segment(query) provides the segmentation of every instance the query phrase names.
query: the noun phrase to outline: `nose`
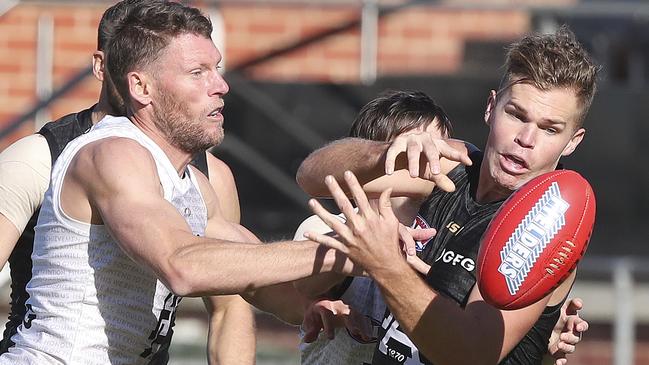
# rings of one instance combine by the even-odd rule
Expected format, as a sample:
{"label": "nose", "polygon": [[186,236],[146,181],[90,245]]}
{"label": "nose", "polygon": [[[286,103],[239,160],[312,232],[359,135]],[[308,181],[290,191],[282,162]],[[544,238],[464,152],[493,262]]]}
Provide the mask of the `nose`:
{"label": "nose", "polygon": [[517,134],[514,141],[522,147],[527,148],[534,148],[537,130],[533,124],[534,123],[526,123],[522,127]]}
{"label": "nose", "polygon": [[209,93],[211,95],[217,95],[222,96],[226,94],[229,90],[229,86],[221,74],[217,69],[212,73],[213,77],[210,78]]}

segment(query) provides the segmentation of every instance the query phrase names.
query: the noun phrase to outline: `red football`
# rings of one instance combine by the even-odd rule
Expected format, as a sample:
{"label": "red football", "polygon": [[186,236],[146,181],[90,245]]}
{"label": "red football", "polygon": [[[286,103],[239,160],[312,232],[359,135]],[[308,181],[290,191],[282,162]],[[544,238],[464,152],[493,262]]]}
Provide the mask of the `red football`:
{"label": "red football", "polygon": [[523,308],[543,298],[564,281],[574,269],[587,248],[595,218],[595,199],[591,186],[580,174],[569,170],[557,170],[534,178],[515,192],[504,202],[490,223],[482,238],[478,258],[478,283],[481,293],[486,301],[497,308],[508,310]]}

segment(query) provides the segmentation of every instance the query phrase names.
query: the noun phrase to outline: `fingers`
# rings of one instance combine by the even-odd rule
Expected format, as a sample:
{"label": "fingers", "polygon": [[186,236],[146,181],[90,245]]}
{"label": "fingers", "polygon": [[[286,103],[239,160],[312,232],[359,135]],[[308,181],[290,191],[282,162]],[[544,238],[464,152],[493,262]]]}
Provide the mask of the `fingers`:
{"label": "fingers", "polygon": [[579,334],[575,334],[567,332],[561,334],[559,338],[560,340],[558,344],[558,348],[564,351],[565,351],[564,347],[567,346],[571,346],[574,348],[575,344],[576,345],[580,342],[581,338]]}
{"label": "fingers", "polygon": [[472,162],[468,154],[468,150],[466,149],[459,150],[449,145],[446,141],[442,140],[437,140],[436,148],[437,148],[440,157],[444,157],[450,160],[459,162],[467,166],[471,166]]}
{"label": "fingers", "polygon": [[414,239],[418,241],[426,241],[432,238],[436,235],[437,232],[435,228],[427,228],[423,229],[415,228],[407,228],[407,229]]}
{"label": "fingers", "polygon": [[395,139],[387,150],[385,160],[385,171],[387,175],[391,175],[395,169],[395,164],[397,156],[404,150],[405,146],[403,142],[404,138],[403,136],[399,136],[395,138]]}
{"label": "fingers", "polygon": [[416,271],[422,275],[427,275],[430,270],[431,266],[425,263],[425,262],[415,255],[411,256],[406,256],[406,260],[411,267]]}
{"label": "fingers", "polygon": [[576,315],[578,311],[582,309],[583,307],[583,303],[581,299],[579,298],[572,298],[566,303],[565,307],[565,311],[566,315]]}
{"label": "fingers", "polygon": [[575,352],[576,346],[564,342],[560,342],[558,346],[559,350],[564,353],[567,354],[571,354]]}
{"label": "fingers", "polygon": [[381,194],[379,198],[379,212],[380,216],[387,220],[398,221],[392,209],[390,197],[391,197],[392,188],[388,189],[384,190]]}
{"label": "fingers", "polygon": [[330,248],[334,249],[348,255],[349,251],[347,246],[342,242],[331,236],[312,232],[305,232],[304,235],[307,239]]}
{"label": "fingers", "polygon": [[323,331],[327,337],[327,338],[331,340],[335,337],[335,331],[334,318],[335,313],[332,308],[327,308],[319,307],[318,310],[323,326]]}
{"label": "fingers", "polygon": [[576,323],[574,328],[576,332],[580,334],[580,336],[589,329],[589,324],[586,320],[580,319],[582,320],[577,323]]}
{"label": "fingers", "polygon": [[355,202],[359,209],[359,212],[365,216],[372,215],[374,214],[374,212],[370,205],[366,194],[362,188],[355,175],[350,171],[345,171],[344,176],[346,182],[351,192]]}
{"label": "fingers", "polygon": [[325,178],[325,183],[330,191],[331,195],[338,207],[345,216],[348,221],[355,215],[354,208],[349,199],[344,192],[340,186],[337,181],[333,176],[330,175]]}
{"label": "fingers", "polygon": [[401,224],[399,224],[399,231],[400,241],[403,242],[404,250],[408,256],[414,256],[416,253],[416,244],[408,228]]}
{"label": "fingers", "polygon": [[[423,152],[426,157],[427,161],[429,165],[430,171],[433,175],[438,175],[441,171],[440,164],[439,159],[440,161],[440,154],[438,149],[432,139],[426,143],[424,143],[422,147],[423,147]],[[412,177],[420,176],[416,175]]]}
{"label": "fingers", "polygon": [[420,156],[422,151],[422,146],[416,140],[409,139],[407,145],[407,149],[408,169],[411,177],[418,177],[419,175]]}
{"label": "fingers", "polygon": [[436,174],[438,175],[434,175],[430,176],[430,180],[434,182],[436,187],[437,187],[442,190],[448,192],[454,192],[455,190],[455,186],[451,179],[446,176],[447,175],[441,174]]}
{"label": "fingers", "polygon": [[340,231],[345,231],[346,226],[345,223],[332,214],[325,208],[315,199],[310,199],[308,203],[313,213],[317,215],[324,223],[336,232],[340,234]]}

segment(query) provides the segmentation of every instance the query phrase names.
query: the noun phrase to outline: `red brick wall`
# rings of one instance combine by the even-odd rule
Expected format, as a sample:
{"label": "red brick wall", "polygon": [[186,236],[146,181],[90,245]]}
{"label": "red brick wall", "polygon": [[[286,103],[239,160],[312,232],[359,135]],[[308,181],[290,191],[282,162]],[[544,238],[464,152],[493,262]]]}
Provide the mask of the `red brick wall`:
{"label": "red brick wall", "polygon": [[[89,64],[96,45],[96,27],[107,2],[88,2],[64,5],[52,2],[18,5],[0,17],[0,128],[10,120],[28,111],[36,102],[35,88],[36,60],[36,35],[39,16],[48,15],[54,19],[54,90],[64,84],[67,80]],[[445,73],[457,71],[461,64],[465,41],[488,39],[509,40],[529,30],[530,24],[529,14],[519,10],[502,11],[448,10],[441,11],[427,6],[421,6],[385,17],[379,24],[378,75]],[[284,47],[304,38],[357,18],[361,14],[358,6],[343,5],[335,6],[299,5],[242,5],[227,1],[218,8],[224,19],[225,34],[225,57],[230,68],[275,49]],[[360,31],[355,28],[247,70],[250,76],[258,79],[282,81],[288,80],[342,82],[359,82]],[[98,97],[99,83],[89,76],[76,90],[55,102],[48,111],[52,119],[91,105]],[[8,141],[32,131],[34,123],[28,123]],[[0,149],[7,145],[5,140]]]}
{"label": "red brick wall", "polygon": [[[19,5],[0,17],[0,126],[30,110],[37,101],[35,86],[36,70],[36,42],[39,16],[50,16],[53,20],[54,28],[53,41],[53,86],[55,90],[83,68],[90,64],[92,52],[96,49],[97,24],[105,6],[100,4],[77,6],[49,4]],[[88,78],[77,88],[51,105],[49,113],[53,119],[91,105],[98,99],[99,83],[92,78]],[[22,128],[0,144],[0,150],[9,142],[33,131],[33,122],[24,124]]]}

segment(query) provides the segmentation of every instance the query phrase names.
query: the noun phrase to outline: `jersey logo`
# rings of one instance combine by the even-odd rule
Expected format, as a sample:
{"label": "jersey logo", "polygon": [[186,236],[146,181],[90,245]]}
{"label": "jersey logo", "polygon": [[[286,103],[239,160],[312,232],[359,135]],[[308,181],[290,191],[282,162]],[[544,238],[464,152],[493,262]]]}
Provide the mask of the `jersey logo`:
{"label": "jersey logo", "polygon": [[[431,228],[427,221],[422,217],[418,214],[415,218],[413,223],[412,228],[417,229],[426,229]],[[433,238],[431,238],[425,241],[415,241],[415,247],[417,252],[422,252],[427,244]]]}
{"label": "jersey logo", "polygon": [[542,196],[519,224],[505,245],[500,253],[501,263],[498,270],[505,278],[510,294],[515,295],[543,250],[560,229],[565,225],[565,213],[570,206],[561,196],[558,184],[554,182]]}
{"label": "jersey logo", "polygon": [[463,230],[464,227],[455,222],[449,222],[445,227],[452,233],[455,235],[459,234],[459,232]]}
{"label": "jersey logo", "polygon": [[460,253],[455,252],[451,250],[447,250],[445,247],[440,255],[434,262],[442,261],[443,263],[455,266],[459,265],[467,271],[472,272],[476,266],[475,261],[471,257],[467,257]]}

